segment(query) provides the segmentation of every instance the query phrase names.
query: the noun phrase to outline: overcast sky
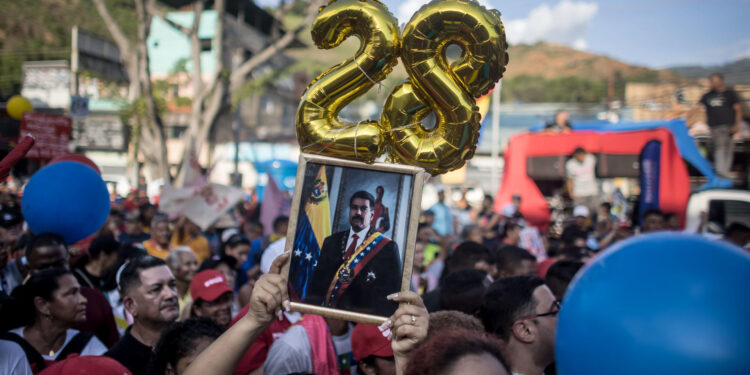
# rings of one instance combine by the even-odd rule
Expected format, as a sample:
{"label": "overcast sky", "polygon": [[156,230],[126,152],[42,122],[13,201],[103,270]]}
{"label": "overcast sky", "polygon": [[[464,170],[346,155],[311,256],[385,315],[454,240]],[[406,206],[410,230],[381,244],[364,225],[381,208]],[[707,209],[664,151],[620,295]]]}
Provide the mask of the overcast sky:
{"label": "overcast sky", "polygon": [[[547,0],[479,0],[482,4],[491,6],[501,11],[510,43],[532,43],[538,41],[550,41],[593,52],[607,55],[626,62],[657,68],[678,65],[714,65],[750,56],[750,0]],[[390,10],[398,17],[400,23],[406,23],[410,17],[426,0],[383,0]],[[279,0],[255,0],[264,5],[275,5]]]}

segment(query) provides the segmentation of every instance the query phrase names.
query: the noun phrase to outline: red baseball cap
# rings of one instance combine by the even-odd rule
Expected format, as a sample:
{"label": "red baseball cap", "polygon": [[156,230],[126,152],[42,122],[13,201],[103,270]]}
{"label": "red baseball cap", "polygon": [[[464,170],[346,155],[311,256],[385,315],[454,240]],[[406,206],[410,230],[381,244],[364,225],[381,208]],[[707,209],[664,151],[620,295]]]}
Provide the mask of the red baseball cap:
{"label": "red baseball cap", "polygon": [[191,296],[194,301],[199,299],[210,302],[215,300],[226,293],[233,291],[228,285],[224,276],[219,271],[213,270],[205,270],[196,274],[193,278],[190,284],[190,290]]}
{"label": "red baseball cap", "polygon": [[354,327],[351,338],[352,352],[356,363],[357,362],[370,356],[386,357],[393,357],[394,355],[391,345],[391,341],[384,337],[376,325],[360,323]]}
{"label": "red baseball cap", "polygon": [[113,375],[133,375],[129,370],[117,361],[111,358],[103,356],[78,356],[78,354],[72,354],[66,359],[56,363],[40,372],[39,375],[66,375],[70,374]]}

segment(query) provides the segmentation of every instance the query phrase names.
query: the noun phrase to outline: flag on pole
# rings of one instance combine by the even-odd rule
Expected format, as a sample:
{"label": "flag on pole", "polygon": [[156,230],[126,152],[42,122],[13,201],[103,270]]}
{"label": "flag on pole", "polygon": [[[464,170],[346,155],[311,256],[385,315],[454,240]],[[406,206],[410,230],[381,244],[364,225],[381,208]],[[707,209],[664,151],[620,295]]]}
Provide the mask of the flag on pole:
{"label": "flag on pole", "polygon": [[311,279],[319,257],[323,242],[331,233],[328,188],[325,166],[321,166],[317,176],[314,182],[314,186],[309,196],[303,197],[305,204],[304,212],[298,219],[296,234],[292,255],[292,270],[290,276],[290,282],[292,289],[290,293],[304,302],[307,291],[307,281]]}

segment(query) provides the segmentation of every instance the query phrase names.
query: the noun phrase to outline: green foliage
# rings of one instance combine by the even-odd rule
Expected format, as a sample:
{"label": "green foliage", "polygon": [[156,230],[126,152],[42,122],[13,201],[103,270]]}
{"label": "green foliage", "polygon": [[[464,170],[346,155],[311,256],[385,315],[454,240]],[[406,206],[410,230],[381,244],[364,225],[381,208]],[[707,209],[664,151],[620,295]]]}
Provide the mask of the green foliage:
{"label": "green foliage", "polygon": [[175,75],[173,74],[184,73],[188,73],[188,69],[187,67],[191,60],[191,59],[187,57],[184,57],[177,60],[172,68],[169,73]]}
{"label": "green foliage", "polygon": [[503,82],[503,96],[504,101],[510,101],[519,100],[525,102],[567,102],[590,103],[599,102],[607,97],[607,80],[595,80],[580,78],[572,76],[547,79],[540,76],[521,75],[509,79]]}
{"label": "green foliage", "polygon": [[[293,4],[289,10],[289,14],[295,15],[299,16],[304,17],[306,10],[309,5],[306,1],[300,0],[294,0]],[[273,12],[270,13],[273,14]]]}
{"label": "green foliage", "polygon": [[628,77],[629,82],[652,83],[657,83],[660,81],[659,76],[659,72],[654,70],[650,70],[634,74]]}
{"label": "green foliage", "polygon": [[[107,38],[111,37],[92,0],[0,0],[0,63],[0,96],[6,96],[20,92],[22,76],[21,65],[26,61],[62,59],[67,61],[70,57],[71,30],[74,25]],[[133,0],[105,0],[110,12],[130,40],[135,40],[137,24]]]}
{"label": "green foliage", "polygon": [[191,106],[192,104],[192,98],[188,97],[178,97],[176,98],[175,99],[175,104],[180,107],[185,106]]}

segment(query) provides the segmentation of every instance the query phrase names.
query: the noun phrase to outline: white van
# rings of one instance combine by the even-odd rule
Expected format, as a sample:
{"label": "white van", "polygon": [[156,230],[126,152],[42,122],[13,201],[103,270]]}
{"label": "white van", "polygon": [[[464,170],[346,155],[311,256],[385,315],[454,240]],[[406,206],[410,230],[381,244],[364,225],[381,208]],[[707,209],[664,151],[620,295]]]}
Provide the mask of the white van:
{"label": "white van", "polygon": [[742,190],[717,189],[703,191],[692,194],[687,205],[686,216],[686,224],[685,228],[689,231],[699,229],[701,212],[706,212],[708,215],[708,222],[716,224],[725,230],[730,223],[737,222],[750,226],[750,192]]}

